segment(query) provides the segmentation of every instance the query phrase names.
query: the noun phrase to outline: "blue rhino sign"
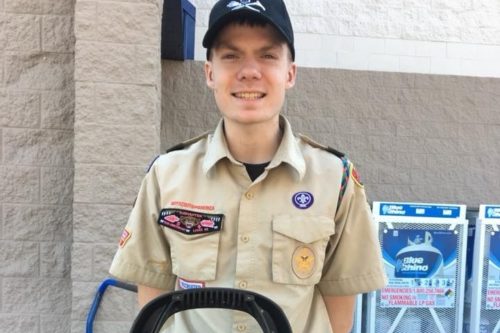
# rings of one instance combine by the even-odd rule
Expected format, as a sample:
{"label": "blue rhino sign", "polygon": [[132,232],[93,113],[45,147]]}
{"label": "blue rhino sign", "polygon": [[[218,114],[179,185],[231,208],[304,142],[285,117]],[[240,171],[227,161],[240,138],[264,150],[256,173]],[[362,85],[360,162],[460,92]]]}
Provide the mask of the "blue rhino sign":
{"label": "blue rhino sign", "polygon": [[381,290],[381,307],[451,307],[455,306],[457,256],[458,234],[452,230],[426,230],[404,229],[386,229],[382,237],[382,249],[385,267],[389,280],[389,285]]}
{"label": "blue rhino sign", "polygon": [[432,246],[433,238],[431,233],[425,230],[424,234],[424,238],[418,233],[412,241],[409,237],[407,241],[408,245],[400,250],[396,255],[395,272],[394,276],[398,278],[431,278],[439,272],[443,265],[443,256],[439,250],[436,247]]}

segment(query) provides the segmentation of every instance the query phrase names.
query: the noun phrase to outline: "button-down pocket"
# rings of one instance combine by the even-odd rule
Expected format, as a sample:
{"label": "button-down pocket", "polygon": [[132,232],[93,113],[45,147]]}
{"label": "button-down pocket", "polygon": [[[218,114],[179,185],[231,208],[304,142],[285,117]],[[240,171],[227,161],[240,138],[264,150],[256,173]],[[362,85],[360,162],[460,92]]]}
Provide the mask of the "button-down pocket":
{"label": "button-down pocket", "polygon": [[215,280],[216,276],[218,252],[220,237],[220,231],[203,234],[191,235],[187,235],[177,232],[171,233],[170,241],[173,273],[179,277],[190,280],[199,280],[208,281]]}
{"label": "button-down pocket", "polygon": [[302,216],[281,215],[274,217],[273,222],[272,273],[274,282],[288,284],[311,285],[319,282],[321,277],[324,262],[326,246],[331,235],[335,234],[335,227],[333,219],[323,216]]}

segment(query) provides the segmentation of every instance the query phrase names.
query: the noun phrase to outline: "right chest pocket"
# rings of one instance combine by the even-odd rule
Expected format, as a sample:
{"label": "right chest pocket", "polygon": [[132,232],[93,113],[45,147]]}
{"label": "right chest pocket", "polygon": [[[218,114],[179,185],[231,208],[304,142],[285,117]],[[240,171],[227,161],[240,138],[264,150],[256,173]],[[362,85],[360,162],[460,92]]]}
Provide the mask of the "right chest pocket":
{"label": "right chest pocket", "polygon": [[304,285],[313,285],[320,281],[324,263],[326,247],[328,243],[330,236],[335,233],[335,225],[333,219],[325,216],[300,216],[280,215],[273,218],[272,273],[273,281],[277,283]]}
{"label": "right chest pocket", "polygon": [[174,231],[170,231],[170,244],[172,264],[172,270],[175,275],[184,279],[193,280],[199,280],[208,281],[215,280],[216,276],[217,264],[220,236],[220,231],[205,234],[189,235]]}
{"label": "right chest pocket", "polygon": [[172,271],[176,276],[184,279],[210,281],[215,280],[216,275],[219,245],[223,219],[223,214],[211,214],[175,208],[165,208],[160,212],[160,216],[158,222],[164,229],[165,235],[168,240],[170,247],[170,252],[172,263]]}

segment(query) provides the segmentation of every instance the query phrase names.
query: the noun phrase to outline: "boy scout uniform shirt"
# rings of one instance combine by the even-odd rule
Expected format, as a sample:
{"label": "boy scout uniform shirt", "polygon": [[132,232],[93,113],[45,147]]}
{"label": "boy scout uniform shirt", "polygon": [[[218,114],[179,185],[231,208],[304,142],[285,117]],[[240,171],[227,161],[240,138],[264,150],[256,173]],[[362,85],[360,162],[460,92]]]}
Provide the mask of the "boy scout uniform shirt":
{"label": "boy scout uniform shirt", "polygon": [[[304,137],[295,137],[287,120],[281,116],[280,123],[283,130],[282,141],[274,157],[263,173],[253,183],[249,178],[244,165],[233,158],[228,150],[221,120],[213,135],[206,135],[184,148],[160,156],[153,164],[143,181],[138,196],[109,272],[118,278],[142,285],[167,290],[202,287],[221,287],[246,289],[266,295],[281,306],[288,318],[294,332],[331,332],[330,322],[322,296],[351,295],[378,289],[385,285],[386,279],[381,260],[380,247],[363,187],[356,179],[351,163],[327,151]],[[257,322],[244,312],[215,309],[202,309],[179,312],[170,323],[168,332],[262,332]],[[340,188],[345,187],[343,197],[339,198]]]}

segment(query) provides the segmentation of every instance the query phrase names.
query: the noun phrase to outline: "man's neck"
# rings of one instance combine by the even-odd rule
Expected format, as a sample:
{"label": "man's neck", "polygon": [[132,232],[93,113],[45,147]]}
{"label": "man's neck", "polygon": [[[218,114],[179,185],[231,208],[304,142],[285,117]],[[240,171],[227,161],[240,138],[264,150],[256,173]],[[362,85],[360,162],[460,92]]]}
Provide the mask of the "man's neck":
{"label": "man's neck", "polygon": [[224,120],[224,131],[229,150],[235,159],[243,163],[256,164],[269,162],[274,156],[280,144],[282,136],[282,132],[279,125],[279,118],[276,121],[257,124],[247,125],[237,124]]}

